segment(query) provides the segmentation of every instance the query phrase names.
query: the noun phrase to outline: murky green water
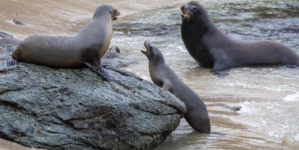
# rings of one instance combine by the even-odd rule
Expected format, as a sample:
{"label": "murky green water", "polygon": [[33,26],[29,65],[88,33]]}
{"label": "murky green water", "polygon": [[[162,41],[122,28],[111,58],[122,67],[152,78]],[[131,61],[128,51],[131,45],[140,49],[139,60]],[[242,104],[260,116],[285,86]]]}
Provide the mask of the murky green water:
{"label": "murky green water", "polygon": [[[131,71],[144,78],[150,80],[147,66],[148,64],[146,57],[140,53],[140,49],[144,49],[142,44],[144,40],[148,40],[161,49],[167,63],[182,79],[186,83],[200,95],[206,103],[208,108],[212,123],[212,131],[227,134],[223,136],[215,134],[200,134],[193,132],[191,127],[183,120],[178,128],[165,142],[158,150],[167,149],[178,149],[182,150],[189,149],[299,149],[299,106],[299,68],[292,69],[284,67],[252,68],[240,68],[232,69],[227,77],[223,78],[219,78],[211,74],[209,69],[200,68],[189,55],[181,39],[180,32],[180,5],[168,6],[161,9],[146,11],[123,18],[115,24],[115,33],[112,43],[119,46],[126,55],[128,59],[138,60],[139,64],[124,69]],[[216,4],[211,2],[202,3],[207,10],[215,24],[232,38],[248,40],[273,40],[284,44],[290,47],[299,54],[298,33],[279,32],[278,30],[287,26],[295,26],[299,25],[299,0],[281,1],[269,1],[257,0],[259,1],[236,2]],[[232,112],[221,107],[222,103],[232,106],[243,106],[240,112]]]}

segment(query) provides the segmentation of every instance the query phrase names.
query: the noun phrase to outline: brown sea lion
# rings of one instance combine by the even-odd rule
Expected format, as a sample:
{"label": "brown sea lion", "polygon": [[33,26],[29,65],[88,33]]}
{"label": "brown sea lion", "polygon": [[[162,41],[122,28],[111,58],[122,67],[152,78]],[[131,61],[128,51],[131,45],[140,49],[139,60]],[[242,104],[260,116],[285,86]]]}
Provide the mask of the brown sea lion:
{"label": "brown sea lion", "polygon": [[108,49],[112,36],[112,20],[115,20],[120,14],[112,5],[104,4],[99,6],[96,10],[92,19],[86,26],[77,33],[73,35],[66,36],[52,35],[32,35],[26,38],[14,52],[12,55],[12,58],[8,59],[7,63],[9,67],[10,66],[18,64],[18,61],[32,63],[57,68],[75,68],[82,67],[85,65],[89,67],[93,71],[104,77],[107,81],[111,80],[109,75],[104,69],[101,64],[101,59]]}
{"label": "brown sea lion", "polygon": [[183,41],[187,49],[190,54],[202,67],[211,68],[214,72],[235,67],[260,66],[278,65],[295,66],[299,66],[299,58],[297,54],[289,48],[283,45],[276,42],[270,41],[251,41],[235,40],[229,37],[216,27],[210,19],[204,7],[197,2],[191,1],[181,7],[182,14],[182,18],[181,33]]}
{"label": "brown sea lion", "polygon": [[146,55],[149,61],[149,70],[152,81],[157,85],[172,93],[182,101],[186,104],[187,111],[184,116],[187,121],[193,129],[199,132],[206,133],[210,133],[211,128],[210,121],[206,106],[205,104],[197,94],[185,84],[179,78],[174,72],[165,62],[163,56],[159,50],[159,49],[149,43],[149,42],[145,41],[144,44],[146,51],[141,50],[142,53]]}

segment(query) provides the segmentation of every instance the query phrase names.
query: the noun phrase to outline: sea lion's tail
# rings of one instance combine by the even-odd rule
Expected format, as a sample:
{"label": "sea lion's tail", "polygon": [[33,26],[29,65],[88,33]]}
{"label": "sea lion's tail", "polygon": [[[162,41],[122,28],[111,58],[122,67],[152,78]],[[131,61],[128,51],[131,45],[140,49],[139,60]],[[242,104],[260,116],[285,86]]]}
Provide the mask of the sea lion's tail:
{"label": "sea lion's tail", "polygon": [[18,61],[13,58],[14,57],[9,57],[7,60],[7,67],[15,66],[18,65]]}

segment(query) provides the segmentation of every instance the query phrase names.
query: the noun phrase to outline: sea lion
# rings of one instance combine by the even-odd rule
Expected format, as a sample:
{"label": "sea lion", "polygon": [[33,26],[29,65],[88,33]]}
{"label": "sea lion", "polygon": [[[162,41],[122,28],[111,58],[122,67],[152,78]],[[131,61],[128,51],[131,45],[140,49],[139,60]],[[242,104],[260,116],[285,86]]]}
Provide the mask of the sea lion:
{"label": "sea lion", "polygon": [[191,1],[181,7],[182,14],[182,18],[181,33],[183,41],[188,51],[193,58],[203,67],[208,68],[212,68],[212,71],[215,72],[235,67],[256,66],[282,65],[291,66],[299,66],[299,58],[297,54],[289,48],[281,44],[271,41],[250,41],[234,40],[229,37],[216,27],[210,19],[204,7],[195,1]]}
{"label": "sea lion", "polygon": [[19,46],[19,45],[22,41],[23,40],[13,38],[13,36],[11,35],[0,31],[0,37],[4,37],[1,39],[0,40],[0,45],[4,45],[8,44],[10,45]]}
{"label": "sea lion", "polygon": [[116,46],[112,46],[106,53],[102,58],[101,60],[101,64],[104,66],[108,66],[121,67],[126,67],[132,64],[136,64],[137,62],[130,60],[125,60],[120,57],[120,49]]}
{"label": "sea lion", "polygon": [[92,19],[86,26],[77,33],[73,35],[66,36],[54,35],[32,35],[26,38],[14,52],[11,58],[8,59],[7,64],[8,66],[12,66],[18,64],[18,61],[32,63],[46,66],[56,68],[76,68],[84,66],[84,64],[90,68],[91,70],[104,77],[107,81],[111,80],[109,75],[104,69],[101,64],[101,59],[108,49],[112,36],[112,20],[116,20],[120,14],[112,5],[104,4],[99,6],[96,10]]}
{"label": "sea lion", "polygon": [[120,49],[116,46],[113,45],[104,55],[103,58],[115,58],[120,56]]}
{"label": "sea lion", "polygon": [[180,79],[174,72],[165,62],[163,56],[159,50],[159,49],[149,43],[145,40],[144,45],[146,49],[145,51],[141,50],[142,53],[146,55],[149,61],[149,70],[152,81],[157,85],[172,93],[182,101],[184,102],[187,108],[187,111],[184,116],[187,121],[191,127],[195,130],[199,132],[206,133],[210,133],[211,126],[209,117],[205,103],[201,99],[196,93],[180,80]]}

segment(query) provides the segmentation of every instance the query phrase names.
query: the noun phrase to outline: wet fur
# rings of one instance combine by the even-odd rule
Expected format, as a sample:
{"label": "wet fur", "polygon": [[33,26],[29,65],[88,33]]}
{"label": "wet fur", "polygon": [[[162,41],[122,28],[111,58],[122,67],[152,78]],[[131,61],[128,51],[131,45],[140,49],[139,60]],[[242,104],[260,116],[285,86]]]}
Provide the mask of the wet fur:
{"label": "wet fur", "polygon": [[[109,74],[106,73],[102,67],[100,60],[106,52],[110,43],[112,35],[112,23],[113,15],[111,11],[114,10],[116,14],[117,12],[113,7],[109,5],[103,4],[97,8],[93,18],[86,26],[77,33],[73,35],[62,36],[56,35],[32,35],[25,39],[15,51],[12,56],[13,59],[17,61],[32,63],[57,68],[75,68],[82,67],[86,65],[92,70],[101,75],[107,80],[109,80]],[[14,61],[12,60],[8,60],[8,65],[12,65]]]}
{"label": "wet fur", "polygon": [[172,93],[182,101],[184,102],[187,108],[187,111],[184,116],[187,121],[191,127],[195,130],[199,132],[205,133],[209,133],[211,129],[210,121],[206,106],[205,104],[197,94],[185,84],[179,78],[174,72],[165,62],[163,56],[159,50],[155,47],[151,45],[147,42],[145,42],[145,46],[147,50],[146,53],[144,50],[143,53],[148,57],[149,63],[149,70],[152,81],[157,85]]}
{"label": "wet fur", "polygon": [[[295,66],[299,66],[299,58],[297,54],[289,48],[279,43],[271,41],[250,41],[236,40],[232,39],[226,35],[213,24],[203,6],[196,2],[192,1],[181,7],[183,13],[187,11],[192,11],[189,19],[184,19],[182,13],[182,21],[181,30],[182,38],[187,49],[191,56],[203,67],[210,68],[214,71],[218,71],[235,67],[269,66],[278,65]],[[191,10],[194,6],[196,9],[195,11]]]}

